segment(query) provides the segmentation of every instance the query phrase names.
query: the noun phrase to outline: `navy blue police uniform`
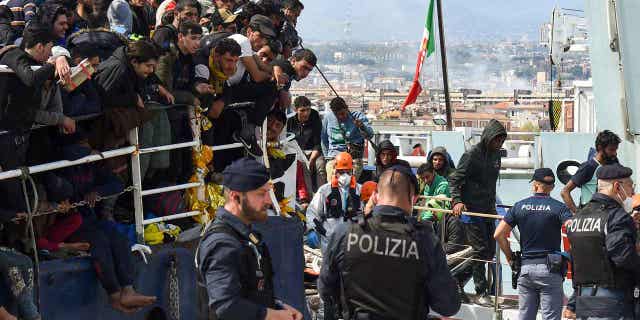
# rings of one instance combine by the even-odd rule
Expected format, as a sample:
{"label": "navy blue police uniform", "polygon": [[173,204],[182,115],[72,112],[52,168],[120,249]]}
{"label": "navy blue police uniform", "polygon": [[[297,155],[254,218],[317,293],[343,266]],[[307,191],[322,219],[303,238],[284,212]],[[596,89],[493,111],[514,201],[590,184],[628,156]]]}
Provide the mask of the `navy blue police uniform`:
{"label": "navy blue police uniform", "polygon": [[[457,286],[447,266],[446,257],[441,244],[435,235],[430,223],[419,223],[403,210],[397,207],[380,205],[375,207],[370,216],[338,225],[334,233],[330,235],[318,283],[319,291],[323,301],[341,305],[343,319],[398,319],[409,320],[425,319],[430,309],[446,316],[454,315],[459,309],[461,303],[457,293]],[[417,190],[418,184],[416,179],[409,169],[403,166],[392,166],[389,170],[399,171],[410,178]]]}
{"label": "navy blue police uniform", "polygon": [[[546,319],[560,319],[562,312],[562,284],[566,270],[566,260],[560,252],[562,225],[573,216],[565,204],[552,198],[546,193],[537,193],[532,196],[517,202],[513,206],[504,217],[504,222],[513,228],[517,226],[520,232],[521,259],[513,258],[512,270],[516,272],[518,290],[520,319],[535,319],[539,309]],[[540,168],[535,170],[534,174],[531,180],[548,185],[552,185],[556,182],[553,171],[548,168]]]}
{"label": "navy blue police uniform", "polygon": [[[522,254],[522,260],[523,264],[541,263],[546,263],[547,255],[559,252],[561,241],[561,229],[563,224],[573,216],[565,204],[543,193],[537,193],[532,196],[515,203],[505,216],[504,221],[512,227],[518,226],[520,233],[520,242]],[[547,168],[541,168],[536,170],[531,181],[538,181],[552,184],[556,181],[553,172]],[[545,182],[545,178],[550,180]]]}
{"label": "navy blue police uniform", "polygon": [[[640,257],[636,251],[637,238],[635,225],[631,217],[615,199],[601,193],[595,193],[589,203],[577,212],[576,216],[567,225],[567,233],[572,247],[571,252],[573,260],[573,284],[578,287],[579,295],[576,300],[576,315],[580,318],[595,317],[607,319],[633,319],[634,296],[638,293],[634,286],[640,278]],[[617,164],[602,166],[597,172],[597,178],[603,180],[615,180],[627,178],[632,175],[632,170]]]}
{"label": "navy blue police uniform", "polygon": [[[200,280],[206,288],[210,313],[216,315],[219,320],[242,319],[253,319],[260,320],[264,319],[268,308],[276,308],[276,302],[273,292],[273,271],[268,248],[261,239],[259,234],[233,214],[221,207],[217,210],[215,221],[210,224],[203,236],[196,255],[198,270],[200,274]],[[234,191],[245,192],[258,189],[270,180],[266,167],[252,159],[243,158],[234,162],[223,171],[225,187]]]}

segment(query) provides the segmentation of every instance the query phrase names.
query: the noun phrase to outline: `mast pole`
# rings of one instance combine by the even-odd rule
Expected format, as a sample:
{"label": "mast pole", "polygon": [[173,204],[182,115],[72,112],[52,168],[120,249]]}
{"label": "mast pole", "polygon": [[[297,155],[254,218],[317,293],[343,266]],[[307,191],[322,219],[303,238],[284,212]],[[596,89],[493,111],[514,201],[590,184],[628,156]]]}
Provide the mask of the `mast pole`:
{"label": "mast pole", "polygon": [[453,131],[452,115],[450,95],[449,90],[448,73],[445,42],[443,21],[442,0],[436,0],[437,4],[438,26],[439,34],[439,38],[441,57],[444,89],[445,99],[446,117],[447,121],[447,131]]}

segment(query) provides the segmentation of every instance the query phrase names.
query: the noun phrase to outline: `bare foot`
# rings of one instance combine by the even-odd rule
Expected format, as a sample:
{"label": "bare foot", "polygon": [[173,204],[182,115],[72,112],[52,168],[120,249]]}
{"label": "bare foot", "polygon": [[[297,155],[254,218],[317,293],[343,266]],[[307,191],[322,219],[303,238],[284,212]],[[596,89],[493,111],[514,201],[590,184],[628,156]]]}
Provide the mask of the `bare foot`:
{"label": "bare foot", "polygon": [[117,292],[109,296],[109,301],[113,309],[114,309],[121,312],[126,314],[130,314],[134,313],[138,311],[138,308],[134,308],[126,307],[120,302],[121,292]]}
{"label": "bare foot", "polygon": [[86,242],[76,242],[72,243],[60,243],[60,248],[62,249],[66,249],[72,251],[88,251],[90,248],[90,244]]}
{"label": "bare foot", "polygon": [[130,286],[129,286],[122,289],[120,299],[120,303],[124,306],[130,308],[137,308],[147,306],[153,304],[158,299],[154,296],[146,296],[138,293]]}

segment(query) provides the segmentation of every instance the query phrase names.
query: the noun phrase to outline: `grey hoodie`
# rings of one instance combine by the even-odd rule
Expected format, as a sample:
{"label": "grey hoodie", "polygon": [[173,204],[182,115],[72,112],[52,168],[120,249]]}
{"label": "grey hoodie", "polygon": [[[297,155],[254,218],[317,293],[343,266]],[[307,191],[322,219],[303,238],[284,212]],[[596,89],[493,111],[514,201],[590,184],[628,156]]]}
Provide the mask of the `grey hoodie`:
{"label": "grey hoodie", "polygon": [[427,161],[431,163],[435,154],[440,154],[444,156],[446,160],[444,167],[437,171],[438,175],[445,177],[448,180],[455,170],[451,157],[444,146],[437,146],[430,151],[428,155]]}

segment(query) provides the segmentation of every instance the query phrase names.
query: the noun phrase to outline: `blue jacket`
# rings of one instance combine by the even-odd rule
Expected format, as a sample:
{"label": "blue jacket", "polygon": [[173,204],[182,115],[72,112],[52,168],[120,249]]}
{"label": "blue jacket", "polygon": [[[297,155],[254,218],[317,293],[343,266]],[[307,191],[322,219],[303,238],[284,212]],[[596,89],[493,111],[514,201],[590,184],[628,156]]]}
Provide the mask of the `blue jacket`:
{"label": "blue jacket", "polygon": [[[328,158],[333,158],[341,152],[347,151],[346,141],[340,128],[339,125],[341,125],[346,133],[348,142],[358,144],[363,144],[365,137],[363,137],[360,130],[355,125],[350,116],[344,123],[339,123],[333,112],[329,110],[324,115],[321,136],[321,145],[324,156]],[[364,114],[358,111],[351,111],[352,117],[362,122],[364,126],[364,130],[369,137],[373,136],[374,132],[369,124],[368,120]]]}
{"label": "blue jacket", "polygon": [[[425,307],[444,315],[453,315],[460,309],[460,300],[458,296],[456,282],[452,277],[447,265],[446,257],[441,244],[433,232],[429,230],[419,234],[423,237],[417,239],[423,244],[418,246],[422,251],[419,256],[424,257],[429,257],[425,263],[428,267],[427,278],[423,286]],[[323,300],[327,301],[328,297],[338,297],[340,290],[340,278],[349,229],[349,223],[342,223],[336,227],[335,231],[329,237],[327,249],[324,253],[322,269],[318,281],[318,289]],[[371,214],[376,215],[402,216],[406,214],[402,209],[390,206],[376,206]],[[390,272],[390,270],[380,270],[380,276],[384,276],[384,272]],[[377,278],[372,274],[372,279]],[[416,275],[406,275],[412,277]]]}
{"label": "blue jacket", "polygon": [[[230,235],[222,233],[210,233],[201,240],[196,258],[199,270],[203,277],[209,298],[209,309],[214,311],[219,319],[232,319],[261,320],[265,318],[267,310],[266,306],[258,305],[246,299],[241,296],[241,286],[239,270],[242,262],[240,258],[243,251],[243,244]],[[217,210],[215,224],[226,224],[248,239],[251,228],[222,207]]]}

